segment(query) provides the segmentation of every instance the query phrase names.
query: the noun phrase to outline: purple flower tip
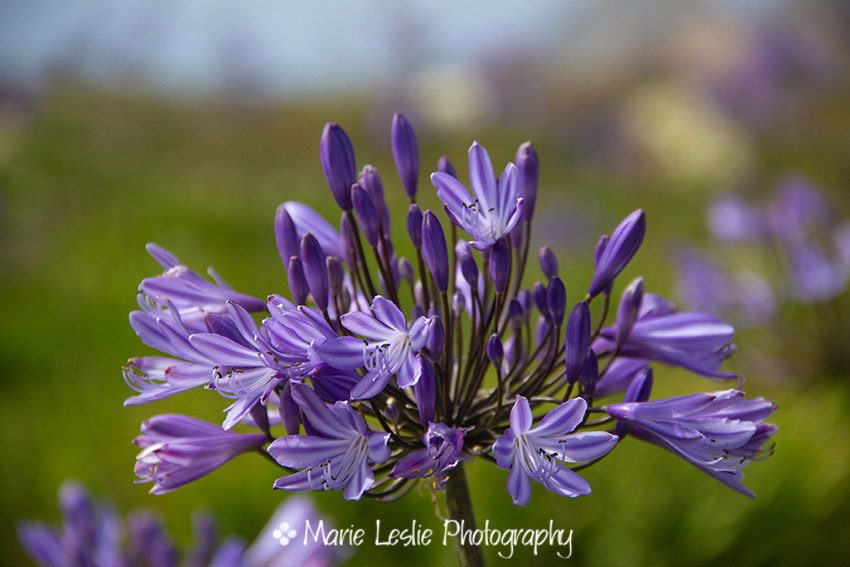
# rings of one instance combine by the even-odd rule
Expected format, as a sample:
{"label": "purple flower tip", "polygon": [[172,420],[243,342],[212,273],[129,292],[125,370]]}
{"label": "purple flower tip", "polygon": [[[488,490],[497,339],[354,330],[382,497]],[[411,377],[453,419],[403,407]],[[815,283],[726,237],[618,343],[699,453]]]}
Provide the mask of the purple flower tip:
{"label": "purple flower tip", "polygon": [[324,128],[320,144],[320,157],[323,170],[326,180],[339,207],[346,211],[351,210],[352,206],[350,191],[351,187],[356,181],[356,165],[353,147],[348,136],[342,128],[336,123],[327,123]]}
{"label": "purple flower tip", "polygon": [[588,292],[592,296],[597,295],[605,290],[622,271],[633,257],[642,243],[645,234],[646,224],[646,218],[643,210],[638,209],[625,218],[610,237],[601,254],[593,277]]}
{"label": "purple flower tip", "polygon": [[391,142],[395,163],[403,186],[407,194],[411,199],[415,198],[417,189],[419,169],[419,157],[418,146],[414,130],[403,114],[397,112],[393,115],[391,134]]}

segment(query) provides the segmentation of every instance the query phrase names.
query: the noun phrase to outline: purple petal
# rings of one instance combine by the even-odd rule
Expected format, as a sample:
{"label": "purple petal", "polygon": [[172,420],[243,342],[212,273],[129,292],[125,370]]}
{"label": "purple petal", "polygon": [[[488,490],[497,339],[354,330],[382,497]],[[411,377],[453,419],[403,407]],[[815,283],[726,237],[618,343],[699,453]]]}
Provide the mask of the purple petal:
{"label": "purple petal", "polygon": [[533,421],[533,417],[528,399],[523,396],[517,394],[515,403],[510,414],[510,426],[513,433],[518,436],[530,430]]}

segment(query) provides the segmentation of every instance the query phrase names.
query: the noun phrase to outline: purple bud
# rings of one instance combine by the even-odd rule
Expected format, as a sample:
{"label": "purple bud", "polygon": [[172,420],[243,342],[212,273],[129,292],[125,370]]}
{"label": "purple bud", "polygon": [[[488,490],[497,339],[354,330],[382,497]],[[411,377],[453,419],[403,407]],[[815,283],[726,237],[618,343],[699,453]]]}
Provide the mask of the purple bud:
{"label": "purple bud", "polygon": [[445,173],[457,179],[457,174],[455,169],[453,165],[450,161],[446,156],[441,156],[437,163],[437,172]]}
{"label": "purple bud", "polygon": [[415,204],[411,204],[408,211],[407,220],[407,228],[411,240],[417,250],[421,247],[423,215],[420,208]]}
{"label": "purple bud", "polygon": [[486,347],[486,352],[489,359],[492,364],[497,370],[501,370],[501,365],[504,358],[504,351],[501,339],[497,333],[493,333],[488,340]]}
{"label": "purple bud", "polygon": [[533,216],[536,201],[539,179],[539,160],[535,149],[531,142],[526,142],[519,147],[515,158],[515,164],[519,170],[520,174],[520,180],[521,194],[524,200],[524,205],[522,211],[523,220],[529,221]]}
{"label": "purple bud", "polygon": [[636,253],[642,242],[645,234],[646,224],[645,214],[642,210],[638,209],[625,218],[615,230],[611,236],[600,257],[588,291],[591,296],[597,295],[605,290],[622,271]]}
{"label": "purple bud", "polygon": [[598,240],[595,247],[594,252],[594,265],[598,266],[600,262],[603,253],[606,248],[609,241],[609,235],[602,235]]}
{"label": "purple bud", "polygon": [[429,358],[420,354],[418,357],[421,364],[421,374],[419,379],[413,386],[416,403],[419,414],[421,424],[426,427],[435,420],[436,390],[435,375],[433,366]]}
{"label": "purple bud", "polygon": [[302,262],[298,257],[294,256],[290,258],[287,269],[290,292],[296,304],[301,305],[305,304],[309,290],[305,277]]}
{"label": "purple bud", "polygon": [[440,318],[435,316],[433,317],[428,336],[426,345],[431,356],[435,359],[439,358],[441,356],[445,343],[445,332],[443,324]]}
{"label": "purple bud", "polygon": [[628,338],[637,319],[644,293],[644,287],[643,278],[639,277],[630,283],[628,287],[624,290],[618,309],[616,331],[616,341],[618,346],[622,346]]}
{"label": "purple bud", "polygon": [[559,272],[559,267],[557,258],[552,250],[544,245],[539,252],[539,260],[541,268],[545,276],[549,279],[557,276]]}
{"label": "purple bud", "polygon": [[532,305],[532,296],[531,292],[527,289],[521,289],[517,294],[516,298],[522,306],[525,312],[525,318],[527,318],[530,313]]}
{"label": "purple bud", "polygon": [[385,234],[389,234],[390,228],[390,219],[384,196],[382,181],[378,173],[377,169],[370,165],[366,165],[361,171],[360,178],[360,183],[364,188],[369,196],[375,208],[380,224],[383,228]]}
{"label": "purple bud", "polygon": [[397,170],[403,186],[407,194],[412,199],[416,197],[419,169],[419,155],[417,142],[414,130],[402,113],[396,112],[393,117],[391,132],[391,141],[393,154]]}
{"label": "purple bud", "polygon": [[562,324],[565,313],[567,298],[565,287],[562,280],[556,276],[551,278],[547,290],[547,300],[548,308],[553,322],[558,328]]}
{"label": "purple bud", "polygon": [[275,237],[278,250],[283,266],[287,267],[290,257],[299,255],[299,242],[295,225],[286,209],[282,205],[278,207],[275,218]]}
{"label": "purple bud", "polygon": [[402,280],[408,282],[408,284],[412,284],[414,280],[415,276],[414,269],[410,261],[407,258],[403,257],[397,260],[399,274]]}
{"label": "purple bud", "polygon": [[311,234],[307,232],[302,239],[301,246],[301,259],[303,263],[305,279],[309,288],[314,301],[319,308],[323,311],[327,309],[329,288],[328,283],[328,275],[325,255],[320,245],[315,237]]}
{"label": "purple bud", "polygon": [[536,282],[532,289],[532,293],[535,305],[542,316],[548,320],[550,316],[548,304],[548,300],[546,287],[541,282]]}
{"label": "purple bud", "polygon": [[507,289],[511,260],[511,248],[506,238],[501,238],[491,247],[489,262],[489,271],[494,288],[496,292],[503,292]]}
{"label": "purple bud", "polygon": [[377,246],[380,222],[376,210],[372,201],[365,189],[360,184],[354,184],[351,188],[351,198],[354,210],[365,237],[370,246]]}
{"label": "purple bud", "polygon": [[477,263],[468,243],[464,241],[460,241],[456,246],[456,253],[463,278],[467,281],[471,289],[478,289],[478,283],[479,271]]}
{"label": "purple bud", "polygon": [[446,240],[442,227],[434,214],[429,210],[423,214],[422,229],[422,254],[426,265],[434,278],[435,283],[440,292],[445,293],[448,287],[449,267]]}
{"label": "purple bud", "polygon": [[589,307],[585,300],[575,305],[567,321],[565,363],[567,380],[569,384],[575,383],[579,378],[590,347],[591,337],[591,319]]}
{"label": "purple bud", "polygon": [[588,349],[586,358],[581,370],[580,381],[582,388],[582,396],[587,399],[594,395],[595,387],[599,373],[598,361],[595,353],[592,349]]}
{"label": "purple bud", "polygon": [[338,297],[342,290],[344,282],[344,271],[341,263],[337,257],[329,256],[326,260],[328,275],[328,280],[332,296]]}
{"label": "purple bud", "polygon": [[629,384],[624,397],[624,403],[631,403],[644,402],[649,399],[653,385],[654,375],[651,367],[647,367],[636,375]]}
{"label": "purple bud", "polygon": [[525,314],[525,310],[522,304],[518,299],[515,298],[510,300],[508,308],[509,317],[516,319],[522,320]]}
{"label": "purple bud", "polygon": [[344,212],[340,221],[341,244],[340,248],[342,253],[342,258],[351,271],[356,266],[356,236],[348,216]]}
{"label": "purple bud", "polygon": [[461,316],[466,306],[465,297],[462,292],[457,291],[453,294],[452,301],[452,310],[456,318]]}
{"label": "purple bud", "polygon": [[350,190],[352,185],[356,182],[356,165],[353,147],[349,138],[343,129],[337,123],[327,123],[324,128],[320,144],[320,157],[323,170],[326,180],[339,207],[345,211],[351,210],[352,206]]}

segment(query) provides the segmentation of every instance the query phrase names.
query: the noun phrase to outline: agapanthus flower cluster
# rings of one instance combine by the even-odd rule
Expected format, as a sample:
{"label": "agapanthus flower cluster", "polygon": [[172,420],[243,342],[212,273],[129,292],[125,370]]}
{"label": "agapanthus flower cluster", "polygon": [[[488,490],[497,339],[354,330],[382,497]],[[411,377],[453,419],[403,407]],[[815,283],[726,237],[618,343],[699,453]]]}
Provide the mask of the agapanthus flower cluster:
{"label": "agapanthus flower cluster", "polygon": [[[229,400],[222,426],[179,415],[156,416],[143,424],[136,473],[156,494],[172,490],[204,475],[242,453],[263,453],[283,469],[273,487],[290,491],[338,490],[345,499],[373,498],[392,501],[421,481],[440,491],[459,476],[463,462],[480,457],[506,470],[507,491],[516,505],[529,503],[533,482],[568,498],[589,494],[591,486],[577,471],[600,460],[628,435],[668,449],[746,495],[739,471],[751,460],[767,453],[774,426],[762,422],[775,408],[764,399],[744,400],[736,375],[723,369],[723,361],[734,351],[732,326],[705,312],[682,312],[664,298],[645,291],[643,279],[635,279],[614,299],[619,277],[641,247],[648,222],[642,209],[632,212],[586,255],[596,268],[579,301],[569,302],[559,261],[549,247],[539,250],[540,281],[525,285],[540,166],[533,144],[522,143],[512,161],[497,170],[484,146],[475,140],[468,151],[468,182],[461,180],[449,159],[441,157],[429,178],[443,207],[424,211],[418,202],[420,161],[416,136],[407,119],[396,113],[391,128],[392,149],[400,184],[409,202],[404,222],[391,226],[390,202],[377,169],[358,161],[350,138],[338,124],[326,124],[320,142],[321,169],[342,216],[333,223],[303,204],[285,201],[275,213],[274,232],[290,296],[271,294],[263,301],[235,291],[213,272],[209,282],[155,244],[147,247],[165,273],[142,281],[131,325],[145,344],[164,354],[129,360],[123,375],[136,394],[126,404],[148,403],[195,388],[205,388]],[[728,385],[729,390],[662,400],[650,400],[655,365],[678,367]],[[237,433],[243,425],[255,433]]]}
{"label": "agapanthus flower cluster", "polygon": [[733,317],[738,313],[739,323],[757,325],[772,320],[783,303],[819,304],[829,302],[844,293],[850,280],[850,221],[842,220],[825,193],[810,180],[798,174],[781,179],[772,199],[760,207],[733,195],[724,195],[714,202],[708,212],[708,227],[723,255],[717,258],[693,249],[681,254],[679,260],[679,293],[689,305],[707,309]]}
{"label": "agapanthus flower cluster", "polygon": [[283,522],[300,528],[308,519],[315,523],[328,521],[321,517],[309,497],[298,496],[285,500],[253,543],[247,547],[240,538],[233,536],[221,539],[214,519],[208,512],[197,513],[193,519],[194,543],[182,550],[168,534],[160,518],[152,512],[142,510],[132,511],[124,520],[109,504],[94,500],[83,486],[70,480],[59,489],[59,505],[62,516],[62,526],[54,527],[39,521],[26,521],[18,523],[18,534],[21,545],[34,562],[43,567],[126,567],[146,565],[160,567],[183,565],[189,567],[287,567],[294,565],[309,565],[313,567],[328,567],[338,564],[348,553],[347,548],[326,546],[319,542],[279,534]]}

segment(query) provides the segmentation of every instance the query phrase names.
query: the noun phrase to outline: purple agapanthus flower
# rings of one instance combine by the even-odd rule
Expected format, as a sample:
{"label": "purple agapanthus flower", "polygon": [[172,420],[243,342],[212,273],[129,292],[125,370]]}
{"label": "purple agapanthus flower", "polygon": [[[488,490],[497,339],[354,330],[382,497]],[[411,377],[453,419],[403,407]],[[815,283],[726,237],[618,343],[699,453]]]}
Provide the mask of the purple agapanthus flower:
{"label": "purple agapanthus flower", "polygon": [[318,349],[319,356],[330,365],[336,368],[346,370],[365,368],[366,374],[351,391],[351,399],[356,400],[372,398],[383,390],[391,377],[395,375],[398,385],[403,388],[415,385],[421,373],[421,365],[415,354],[425,347],[430,321],[427,317],[418,317],[409,326],[401,310],[392,302],[380,296],[375,296],[371,306],[371,314],[356,311],[345,314],[341,319],[342,325],[349,331],[365,338],[366,342],[353,337],[343,337],[326,341]]}
{"label": "purple agapanthus flower", "polygon": [[291,435],[276,439],[268,448],[268,452],[283,466],[304,469],[299,472],[277,479],[273,488],[295,491],[324,490],[342,490],[345,500],[356,500],[374,484],[374,476],[368,463],[381,463],[390,457],[390,451],[387,445],[389,434],[372,432],[368,430],[362,416],[351,408],[347,402],[338,402],[329,408],[308,386],[294,385],[291,393],[304,415],[307,435]]}
{"label": "purple agapanthus flower", "polygon": [[[140,565],[167,567],[182,565],[189,567],[259,567],[301,565],[316,567],[331,567],[345,559],[352,550],[339,546],[325,546],[322,541],[305,541],[299,538],[289,538],[290,530],[301,531],[308,520],[316,526],[320,521],[329,529],[329,521],[321,516],[307,496],[290,497],[280,505],[267,525],[247,550],[241,539],[231,536],[220,540],[214,517],[202,511],[193,515],[193,545],[182,550],[169,536],[161,519],[151,512],[140,510],[131,511],[124,520],[108,503],[95,501],[83,486],[68,480],[60,487],[59,505],[63,518],[62,526],[53,527],[41,522],[19,522],[17,528],[21,545],[34,562],[43,567],[128,567]],[[288,528],[283,534],[282,526]]]}
{"label": "purple agapanthus flower", "polygon": [[510,426],[493,446],[493,453],[499,466],[509,470],[508,489],[515,505],[527,505],[531,496],[531,479],[535,480],[551,491],[567,497],[576,497],[591,493],[590,485],[580,476],[564,465],[568,463],[586,462],[598,459],[607,454],[617,443],[617,436],[599,431],[572,433],[584,418],[587,407],[586,401],[581,398],[575,398],[560,405],[546,414],[537,426],[533,427],[533,416],[528,400],[522,396],[518,396],[510,415]]}
{"label": "purple agapanthus flower", "polygon": [[435,488],[444,489],[450,470],[466,458],[462,450],[465,434],[464,430],[460,428],[452,428],[444,424],[430,423],[423,437],[424,448],[412,451],[397,461],[391,473],[390,477],[411,478],[422,478],[433,477]]}
{"label": "purple agapanthus flower", "polygon": [[[172,275],[143,283],[141,309],[131,314],[131,324],[144,343],[162,353],[130,360],[125,370],[125,381],[138,392],[127,404],[148,402],[201,386],[233,400],[222,428],[210,425],[220,446],[199,434],[180,441],[197,451],[174,452],[176,440],[156,439],[140,461],[145,476],[176,486],[198,477],[243,450],[264,449],[289,474],[276,480],[275,488],[293,491],[338,490],[347,499],[393,500],[405,495],[422,478],[446,494],[448,511],[472,528],[472,517],[462,517],[466,461],[481,456],[509,470],[508,490],[516,505],[529,502],[532,478],[554,493],[574,497],[591,492],[589,484],[568,463],[596,464],[625,435],[640,435],[641,428],[607,416],[590,420],[597,399],[623,394],[624,403],[644,403],[661,377],[653,367],[658,361],[713,378],[733,378],[720,367],[733,350],[733,327],[709,313],[680,312],[672,303],[650,292],[641,276],[633,280],[610,307],[621,274],[634,259],[646,235],[647,217],[640,208],[625,217],[611,234],[595,241],[593,278],[578,285],[588,293],[570,304],[566,286],[579,271],[562,264],[548,246],[535,254],[529,249],[540,170],[539,156],[530,141],[523,144],[498,178],[486,150],[475,141],[469,150],[470,191],[464,187],[447,157],[440,158],[431,179],[444,208],[428,209],[417,181],[421,167],[418,138],[406,117],[396,113],[390,136],[404,202],[406,246],[392,239],[390,177],[367,164],[358,172],[352,140],[339,124],[327,123],[321,136],[319,156],[330,192],[342,212],[336,225],[306,206],[287,200],[274,213],[274,239],[291,295],[271,295],[264,305],[182,270],[174,257],[155,247],[152,252]],[[527,281],[529,258],[539,258],[543,281]],[[238,424],[261,432],[246,436],[228,432]],[[239,557],[235,546],[221,557]],[[543,416],[544,406],[559,404]],[[143,469],[145,463],[165,468]]]}
{"label": "purple agapanthus flower", "polygon": [[630,434],[670,450],[730,487],[748,496],[755,495],[741,484],[743,475],[741,469],[751,461],[769,453],[765,445],[776,431],[776,426],[762,422],[776,410],[774,403],[762,398],[745,400],[743,391],[726,390],[712,393],[699,393],[654,401],[610,404],[605,408],[608,414],[631,426]]}
{"label": "purple agapanthus flower", "polygon": [[166,270],[162,275],[144,279],[139,286],[139,290],[144,299],[140,298],[140,303],[149,302],[151,309],[164,308],[166,301],[170,304],[172,311],[179,316],[184,325],[191,330],[205,330],[204,320],[207,314],[225,311],[227,301],[235,302],[249,311],[258,311],[264,309],[265,305],[263,301],[235,291],[210,267],[209,273],[214,278],[215,284],[210,282],[182,264],[168,251],[150,242],[146,248],[151,255]]}
{"label": "purple agapanthus flower", "polygon": [[617,351],[623,356],[647,359],[685,368],[691,371],[711,378],[732,379],[738,375],[720,370],[724,360],[734,352],[734,328],[729,324],[707,313],[691,312],[679,312],[667,302],[660,302],[648,293],[627,340],[620,346],[616,347],[617,325],[603,328],[593,348],[596,352]]}
{"label": "purple agapanthus flower", "polygon": [[510,233],[522,216],[523,201],[521,197],[519,175],[517,168],[513,163],[509,163],[497,181],[490,157],[485,149],[476,140],[469,150],[469,160],[470,182],[474,196],[472,198],[462,183],[448,173],[436,172],[431,175],[431,180],[437,191],[438,195],[457,224],[472,237],[471,245],[480,250],[489,248],[502,238]]}
{"label": "purple agapanthus flower", "polygon": [[217,425],[187,416],[169,414],[152,417],[142,424],[142,434],[133,441],[143,450],[138,454],[135,471],[141,482],[154,482],[151,494],[162,494],[183,486],[211,472],[242,453],[260,449],[266,442],[265,436],[260,434],[238,434],[226,431]]}

